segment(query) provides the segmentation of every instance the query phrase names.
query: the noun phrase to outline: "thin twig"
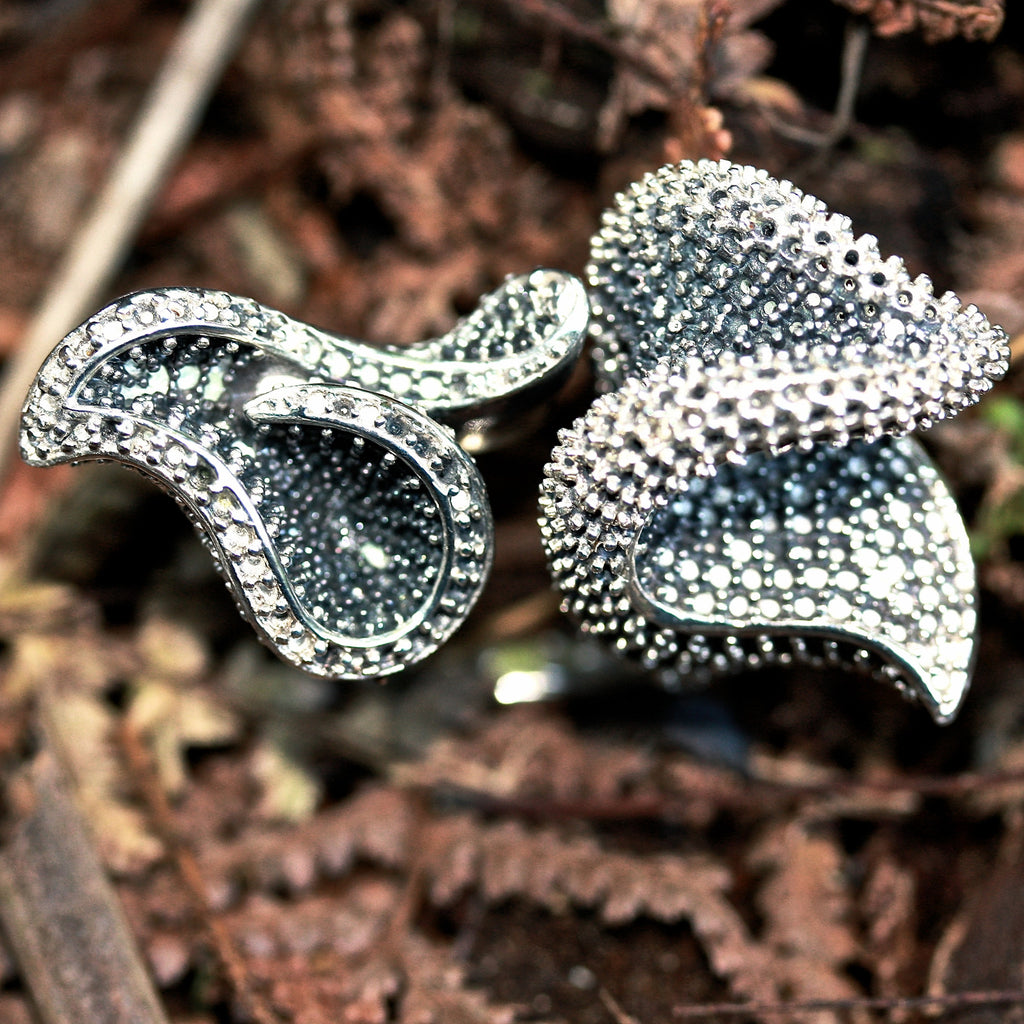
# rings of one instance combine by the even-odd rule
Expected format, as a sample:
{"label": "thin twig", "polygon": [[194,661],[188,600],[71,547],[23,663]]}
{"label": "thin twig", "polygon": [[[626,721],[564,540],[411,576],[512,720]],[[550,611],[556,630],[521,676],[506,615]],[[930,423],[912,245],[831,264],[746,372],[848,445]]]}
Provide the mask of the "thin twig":
{"label": "thin twig", "polygon": [[777,793],[808,797],[866,797],[904,794],[927,797],[954,798],[983,792],[988,793],[992,788],[1003,785],[1019,785],[1024,783],[1024,768],[989,772],[967,772],[950,776],[929,776],[897,775],[871,780],[855,780],[839,779],[818,783],[786,782],[760,778],[747,780],[751,784]]}
{"label": "thin twig", "polygon": [[849,22],[846,27],[844,38],[844,46],[841,65],[841,80],[831,128],[826,140],[828,146],[833,146],[846,135],[853,121],[856,100],[859,89],[870,33],[867,25],[861,22]]}
{"label": "thin twig", "polygon": [[212,910],[208,902],[206,881],[194,855],[177,828],[172,809],[155,771],[150,754],[135,729],[125,722],[120,731],[121,744],[133,776],[153,819],[153,823],[171,855],[198,918],[207,932],[208,940],[243,1015],[256,1024],[280,1024],[279,1019],[261,993],[256,990],[237,945],[223,922]]}
{"label": "thin twig", "polygon": [[[425,786],[438,801],[466,804],[493,814],[509,814],[536,820],[577,820],[610,822],[671,820],[682,816],[695,799],[706,800],[718,807],[740,812],[763,811],[767,801],[793,802],[841,798],[868,801],[882,797],[908,796],[954,798],[980,793],[988,794],[999,785],[1024,785],[1024,770],[964,774],[950,777],[932,776],[899,776],[869,781],[833,780],[820,783],[789,782],[735,775],[723,770],[706,769],[706,786],[695,777],[688,780],[686,795],[666,794],[643,794],[618,798],[563,800],[492,793],[476,787],[452,782]],[[409,788],[420,789],[421,785],[413,779]],[[844,805],[841,813],[849,813],[849,807]]]}
{"label": "thin twig", "polygon": [[513,15],[523,14],[529,16],[574,38],[595,46],[609,55],[631,67],[634,71],[665,89],[671,95],[682,95],[686,88],[686,83],[671,76],[648,59],[634,39],[615,34],[614,27],[604,23],[594,23],[582,20],[573,12],[555,0],[503,0]]}
{"label": "thin twig", "polygon": [[772,125],[777,132],[790,140],[812,146],[818,150],[813,163],[817,166],[833,148],[849,134],[854,121],[855,104],[860,85],[870,34],[868,26],[862,22],[850,20],[845,30],[840,74],[840,83],[836,102],[828,129],[821,131],[815,131],[777,121]]}
{"label": "thin twig", "polygon": [[730,1017],[766,1015],[793,1015],[822,1012],[851,1012],[861,1010],[887,1011],[906,1010],[933,1010],[946,1011],[977,1007],[989,1007],[1024,1004],[1024,990],[984,990],[915,997],[870,997],[826,1000],[828,999],[769,1003],[718,1003],[699,1005],[678,1006],[673,1008],[673,1016],[682,1020],[698,1020],[719,1017]]}
{"label": "thin twig", "polygon": [[599,997],[606,1008],[616,1022],[616,1024],[639,1024],[637,1018],[627,1014],[618,1002],[606,988],[602,987],[598,992]]}
{"label": "thin twig", "polygon": [[121,154],[89,214],[70,245],[0,385],[0,482],[5,481],[14,453],[14,442],[24,398],[42,361],[58,341],[92,310],[124,259],[166,175],[195,129],[207,100],[240,39],[243,27],[259,0],[196,0],[152,87]]}

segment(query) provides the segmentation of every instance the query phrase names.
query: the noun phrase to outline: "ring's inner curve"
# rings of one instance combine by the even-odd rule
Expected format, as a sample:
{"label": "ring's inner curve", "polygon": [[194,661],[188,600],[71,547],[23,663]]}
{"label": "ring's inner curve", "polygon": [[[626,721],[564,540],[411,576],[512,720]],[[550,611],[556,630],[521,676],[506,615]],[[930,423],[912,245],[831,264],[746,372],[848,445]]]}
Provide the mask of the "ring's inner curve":
{"label": "ring's inner curve", "polygon": [[301,365],[237,341],[213,336],[178,335],[144,342],[108,357],[83,381],[74,404],[142,420],[171,431],[205,449],[224,466],[248,494],[265,527],[296,605],[322,630],[355,641],[370,641],[411,627],[434,595],[446,557],[436,501],[416,471],[378,443],[350,432],[296,424],[255,424],[242,410],[248,399],[283,384],[309,380]]}
{"label": "ring's inner curve", "polygon": [[809,452],[790,450],[774,457],[758,452],[741,465],[722,465],[711,480],[695,477],[652,518],[639,537],[635,551],[636,586],[650,616],[663,625],[713,633],[783,634],[791,630],[815,632],[871,648],[870,637],[881,636],[884,650],[898,654],[926,678],[939,672],[942,665],[968,664],[975,623],[972,579],[966,569],[966,534],[950,511],[952,499],[914,441],[887,439],[872,443],[855,442],[843,449],[819,443]]}

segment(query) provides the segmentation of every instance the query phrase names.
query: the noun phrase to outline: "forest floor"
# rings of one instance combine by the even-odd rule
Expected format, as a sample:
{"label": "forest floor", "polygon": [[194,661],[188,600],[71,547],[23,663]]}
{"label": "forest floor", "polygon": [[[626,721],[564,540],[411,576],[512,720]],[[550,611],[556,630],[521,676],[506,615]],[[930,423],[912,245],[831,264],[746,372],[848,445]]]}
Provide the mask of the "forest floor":
{"label": "forest floor", "polygon": [[[441,653],[382,687],[338,686],[304,677],[267,654],[242,622],[184,516],[155,486],[115,466],[10,473],[0,497],[0,771],[6,784],[0,885],[51,894],[53,921],[108,904],[99,882],[109,877],[128,925],[93,941],[69,930],[50,956],[79,964],[72,988],[120,993],[141,962],[174,1024],[562,1021],[583,1024],[719,1021],[1024,1021],[1024,379],[1016,367],[980,408],[922,437],[959,497],[979,558],[981,634],[974,686],[956,723],[943,729],[884,685],[830,670],[780,669],[734,678],[692,695],[671,695],[582,645],[551,591],[536,524],[537,485],[555,433],[588,405],[593,387],[584,366],[528,442],[480,459],[497,522],[494,574],[466,626]],[[1014,339],[1024,330],[1024,16],[957,0],[798,3],[794,0],[295,0],[259,7],[197,131],[146,216],[117,277],[95,304],[135,289],[173,284],[227,289],[346,335],[403,344],[442,332],[507,275],[546,265],[582,274],[590,239],[615,191],[670,159],[726,156],[795,181],[936,282],[978,305]],[[187,7],[171,0],[15,0],[0,9],[0,356],[13,356],[81,218],[112,165]],[[64,1010],[39,987],[46,970],[16,932],[48,925],[0,911],[0,1022],[115,1021]],[[495,682],[518,669],[570,681],[572,695],[509,707],[494,700]]]}

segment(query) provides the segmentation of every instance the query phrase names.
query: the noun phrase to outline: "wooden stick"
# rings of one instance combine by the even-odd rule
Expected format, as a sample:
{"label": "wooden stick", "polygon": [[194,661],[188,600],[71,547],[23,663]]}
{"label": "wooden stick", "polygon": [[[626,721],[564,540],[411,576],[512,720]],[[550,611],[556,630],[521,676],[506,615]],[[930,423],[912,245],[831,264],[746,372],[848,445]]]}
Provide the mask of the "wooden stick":
{"label": "wooden stick", "polygon": [[895,1010],[919,1010],[948,1011],[984,1007],[988,1008],[1018,1006],[1024,1003],[1024,989],[966,991],[916,997],[873,997],[838,999],[825,999],[771,1003],[723,1003],[678,1006],[673,1008],[673,1016],[680,1020],[697,1020],[772,1015],[792,1016],[824,1012],[847,1013],[859,1010],[891,1012]]}
{"label": "wooden stick", "polygon": [[71,796],[55,756],[45,749],[8,788],[9,802],[24,811],[0,857],[0,921],[42,1024],[167,1024],[167,1019],[124,918],[118,899],[105,875],[87,827]]}
{"label": "wooden stick", "polygon": [[0,483],[5,482],[15,451],[15,442],[23,401],[40,365],[59,340],[92,311],[122,263],[167,174],[194,131],[205,105],[242,35],[242,31],[258,0],[196,0],[152,87],[121,154],[91,210],[70,245],[47,290],[19,348],[0,383]]}

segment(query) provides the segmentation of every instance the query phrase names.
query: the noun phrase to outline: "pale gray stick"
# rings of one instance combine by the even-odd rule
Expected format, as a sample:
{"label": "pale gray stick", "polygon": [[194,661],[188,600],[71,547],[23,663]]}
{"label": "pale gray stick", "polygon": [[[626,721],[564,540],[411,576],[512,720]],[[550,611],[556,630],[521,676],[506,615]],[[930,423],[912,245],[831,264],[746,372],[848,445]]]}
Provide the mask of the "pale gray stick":
{"label": "pale gray stick", "polygon": [[208,99],[238,43],[247,20],[259,0],[196,0],[148,95],[110,176],[65,254],[0,384],[0,482],[5,481],[15,450],[15,441],[23,401],[39,366],[59,340],[88,315],[119,268],[167,174],[193,132]]}
{"label": "pale gray stick", "polygon": [[104,873],[86,825],[69,791],[56,757],[46,749],[12,783],[15,804],[21,804],[27,812],[14,825],[12,837],[0,853],[0,919],[42,1024],[167,1024],[167,1018],[126,923],[118,899]]}

